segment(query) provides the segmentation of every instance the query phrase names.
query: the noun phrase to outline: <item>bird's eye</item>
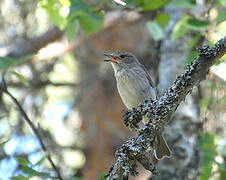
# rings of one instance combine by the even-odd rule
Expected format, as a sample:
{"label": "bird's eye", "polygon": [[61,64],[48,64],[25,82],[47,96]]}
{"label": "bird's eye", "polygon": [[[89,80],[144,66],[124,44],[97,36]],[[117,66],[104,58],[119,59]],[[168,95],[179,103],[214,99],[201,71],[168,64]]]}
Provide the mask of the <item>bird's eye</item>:
{"label": "bird's eye", "polygon": [[120,55],[120,58],[125,58],[125,55]]}

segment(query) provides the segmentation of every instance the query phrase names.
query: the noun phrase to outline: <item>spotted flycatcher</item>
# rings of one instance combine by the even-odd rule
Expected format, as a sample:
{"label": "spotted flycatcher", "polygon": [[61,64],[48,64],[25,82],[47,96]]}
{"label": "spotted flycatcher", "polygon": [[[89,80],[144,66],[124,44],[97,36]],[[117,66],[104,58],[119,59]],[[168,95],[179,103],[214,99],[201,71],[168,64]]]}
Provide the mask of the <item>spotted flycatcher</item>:
{"label": "spotted flycatcher", "polygon": [[[144,103],[145,100],[150,99],[157,99],[158,97],[157,90],[148,72],[142,64],[138,60],[134,55],[128,52],[124,51],[119,51],[109,54],[104,54],[108,59],[104,61],[110,62],[114,70],[114,74],[116,79],[117,84],[117,88],[123,102],[128,109],[136,108],[140,104]],[[165,156],[171,157],[171,152],[162,134],[156,136],[154,148],[154,154],[157,159],[161,159]]]}

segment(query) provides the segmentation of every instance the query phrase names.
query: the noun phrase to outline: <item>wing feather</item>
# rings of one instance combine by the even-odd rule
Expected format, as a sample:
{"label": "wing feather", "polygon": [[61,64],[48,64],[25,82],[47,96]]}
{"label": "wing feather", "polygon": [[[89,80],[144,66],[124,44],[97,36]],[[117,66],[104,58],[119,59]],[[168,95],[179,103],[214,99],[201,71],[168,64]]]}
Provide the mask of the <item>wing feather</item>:
{"label": "wing feather", "polygon": [[148,80],[152,88],[153,87],[154,88],[156,95],[157,100],[159,96],[158,93],[157,89],[149,73],[145,67],[144,65],[140,64],[141,68],[143,69]]}

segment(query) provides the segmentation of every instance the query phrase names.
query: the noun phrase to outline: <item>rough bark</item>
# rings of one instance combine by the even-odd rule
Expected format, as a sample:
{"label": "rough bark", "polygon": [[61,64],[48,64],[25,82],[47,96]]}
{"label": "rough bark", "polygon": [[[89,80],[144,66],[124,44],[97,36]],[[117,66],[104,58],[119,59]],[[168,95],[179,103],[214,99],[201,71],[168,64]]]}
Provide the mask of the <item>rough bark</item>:
{"label": "rough bark", "polygon": [[[199,157],[197,149],[197,142],[199,130],[199,125],[200,121],[199,114],[199,105],[198,88],[194,88],[192,93],[187,95],[185,101],[181,103],[176,111],[173,115],[172,120],[169,125],[165,129],[165,136],[169,144],[172,151],[173,156],[169,159],[165,159],[158,163],[158,169],[161,175],[159,176],[154,176],[149,179],[156,180],[171,179],[175,180],[186,179],[196,179],[197,175],[198,175]],[[162,94],[172,83],[178,74],[184,70],[184,61],[186,57],[185,53],[184,53],[187,47],[189,39],[189,35],[187,35],[183,38],[173,41],[170,40],[170,34],[177,20],[181,17],[182,11],[173,9],[166,10],[171,14],[171,21],[166,31],[167,37],[168,38],[164,39],[161,45],[161,59],[159,67],[159,84],[158,88]]]}

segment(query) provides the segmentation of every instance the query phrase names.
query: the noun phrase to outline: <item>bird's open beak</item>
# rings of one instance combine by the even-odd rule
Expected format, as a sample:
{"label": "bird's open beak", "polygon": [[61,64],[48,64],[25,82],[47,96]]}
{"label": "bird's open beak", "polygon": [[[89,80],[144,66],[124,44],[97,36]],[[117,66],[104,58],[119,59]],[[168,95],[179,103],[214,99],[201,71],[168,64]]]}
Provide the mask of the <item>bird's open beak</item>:
{"label": "bird's open beak", "polygon": [[103,55],[107,57],[110,59],[106,59],[103,61],[108,62],[119,63],[117,61],[118,57],[112,54],[103,53],[105,54]]}

